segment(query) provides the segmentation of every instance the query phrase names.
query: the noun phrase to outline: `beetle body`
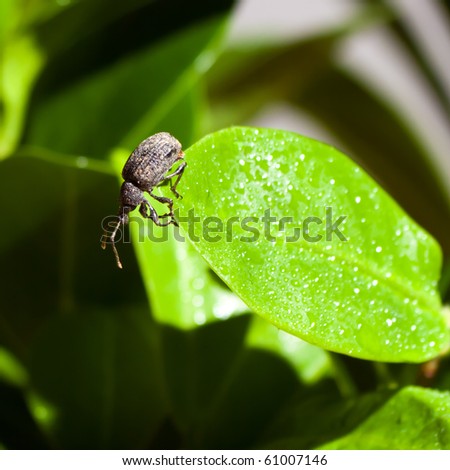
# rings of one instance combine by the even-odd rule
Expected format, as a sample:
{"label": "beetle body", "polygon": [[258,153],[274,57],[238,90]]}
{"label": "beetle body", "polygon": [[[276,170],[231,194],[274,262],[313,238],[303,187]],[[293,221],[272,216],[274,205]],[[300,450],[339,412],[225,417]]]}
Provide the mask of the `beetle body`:
{"label": "beetle body", "polygon": [[150,192],[153,188],[164,180],[165,175],[176,162],[183,158],[182,148],[180,143],[176,138],[165,132],[161,132],[146,139],[134,150],[126,162],[122,172],[122,177],[126,182],[130,182],[143,191]]}
{"label": "beetle body", "polygon": [[[183,159],[184,155],[180,142],[169,133],[161,132],[146,139],[134,150],[126,162],[122,171],[124,182],[121,187],[118,220],[110,235],[106,230],[102,238],[102,248],[105,249],[107,241],[111,242],[118,267],[122,267],[115,244],[115,236],[120,226],[127,224],[129,219],[128,214],[138,207],[141,215],[146,218],[151,218],[156,225],[163,226],[171,224],[178,225],[173,214],[173,199],[156,195],[152,193],[153,188],[166,182],[170,182],[170,188],[176,197],[181,197],[176,189],[186,166],[184,161],[171,174],[167,174],[176,162]],[[145,197],[144,192],[148,193],[154,199],[168,206],[169,212],[160,216]],[[172,177],[177,177],[174,184],[172,184]],[[162,218],[169,218],[162,223]]]}

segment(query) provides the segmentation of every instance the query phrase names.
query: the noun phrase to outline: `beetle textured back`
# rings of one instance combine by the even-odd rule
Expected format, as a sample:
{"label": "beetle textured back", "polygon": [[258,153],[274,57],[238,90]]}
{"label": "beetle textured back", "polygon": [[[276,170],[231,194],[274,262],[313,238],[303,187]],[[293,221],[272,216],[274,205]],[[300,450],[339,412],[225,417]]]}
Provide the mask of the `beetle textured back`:
{"label": "beetle textured back", "polygon": [[[173,199],[156,195],[152,193],[153,188],[168,181],[170,182],[170,188],[176,197],[181,197],[176,189],[186,166],[186,162],[182,162],[172,173],[166,174],[176,162],[183,159],[184,155],[180,142],[167,132],[161,132],[144,140],[132,153],[125,164],[121,174],[125,181],[121,187],[118,219],[111,233],[105,229],[101,242],[101,246],[104,250],[109,239],[111,243],[118,267],[123,268],[115,244],[115,237],[120,226],[128,223],[128,214],[139,206],[139,212],[145,218],[151,218],[156,225],[163,226],[171,224],[178,225],[173,215]],[[168,206],[169,212],[159,216],[153,207],[144,196],[144,191],[157,201]],[[176,177],[175,183],[172,184],[172,177]],[[162,218],[169,218],[162,223]]]}
{"label": "beetle textured back", "polygon": [[162,132],[150,137],[143,141],[132,153],[128,159],[123,169],[122,174],[124,180],[133,183],[140,189],[144,191],[151,191],[152,187],[160,183],[166,173],[180,157],[180,153],[182,147],[179,141],[168,133]]}

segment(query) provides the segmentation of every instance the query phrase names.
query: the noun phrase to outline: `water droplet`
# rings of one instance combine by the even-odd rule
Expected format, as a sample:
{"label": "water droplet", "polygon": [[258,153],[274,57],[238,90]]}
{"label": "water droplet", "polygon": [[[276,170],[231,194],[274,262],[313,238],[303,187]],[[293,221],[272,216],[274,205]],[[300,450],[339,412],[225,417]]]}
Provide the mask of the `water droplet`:
{"label": "water droplet", "polygon": [[378,280],[373,280],[372,283],[373,287],[374,286],[378,285]]}
{"label": "water droplet", "polygon": [[386,322],[388,327],[392,326],[393,322],[393,320],[391,319],[387,319]]}
{"label": "water droplet", "polygon": [[377,246],[376,248],[376,252],[379,253],[382,251],[382,247],[381,246]]}
{"label": "water droplet", "polygon": [[358,205],[361,201],[361,197],[357,196],[355,199],[355,201]]}
{"label": "water droplet", "polygon": [[354,292],[355,294],[359,294],[360,290],[359,288],[354,288]]}
{"label": "water droplet", "polygon": [[414,331],[418,328],[417,327],[416,325],[412,325],[410,329],[412,330],[410,331]]}
{"label": "water droplet", "polygon": [[304,161],[305,157],[305,155],[303,154],[300,155],[300,160],[303,161]]}
{"label": "water droplet", "polygon": [[335,180],[333,179],[331,179],[330,182],[331,185],[334,185],[335,184]]}
{"label": "water droplet", "polygon": [[239,162],[240,165],[243,166],[245,165],[245,161],[242,159],[240,159]]}

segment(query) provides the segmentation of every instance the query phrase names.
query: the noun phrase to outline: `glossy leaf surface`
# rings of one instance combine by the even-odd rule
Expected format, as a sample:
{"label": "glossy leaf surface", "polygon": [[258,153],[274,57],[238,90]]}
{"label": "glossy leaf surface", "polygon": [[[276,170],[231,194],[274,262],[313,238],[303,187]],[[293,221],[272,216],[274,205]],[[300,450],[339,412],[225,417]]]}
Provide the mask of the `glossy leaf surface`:
{"label": "glossy leaf surface", "polygon": [[348,158],[332,147],[294,133],[265,129],[231,128],[207,136],[187,151],[188,170],[182,184],[184,199],[178,203],[184,215],[193,207],[200,222],[180,222],[200,252],[225,282],[256,312],[280,328],[324,348],[362,358],[396,362],[405,361],[419,362],[435,356],[448,345],[448,334],[436,288],[441,262],[441,252],[435,240],[416,224],[370,177]]}

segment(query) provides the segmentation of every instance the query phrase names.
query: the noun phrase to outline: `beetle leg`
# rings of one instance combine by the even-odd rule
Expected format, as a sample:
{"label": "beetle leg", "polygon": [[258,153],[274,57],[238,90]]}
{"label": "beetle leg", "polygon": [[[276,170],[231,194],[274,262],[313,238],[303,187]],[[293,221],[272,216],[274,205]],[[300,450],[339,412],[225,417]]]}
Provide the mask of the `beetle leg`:
{"label": "beetle leg", "polygon": [[161,196],[156,195],[149,191],[149,195],[159,202],[163,204],[167,204],[169,211],[170,212],[159,217],[162,218],[167,217],[171,217],[171,219],[167,224],[168,226],[171,222],[173,225],[178,226],[178,224],[174,218],[173,211],[173,200],[169,198]]}
{"label": "beetle leg", "polygon": [[161,196],[157,196],[151,192],[148,194],[153,198],[159,202],[163,204],[167,204],[168,207],[170,212],[169,215],[172,215],[173,213],[173,200],[169,198]]}
{"label": "beetle leg", "polygon": [[160,219],[171,214],[166,214],[163,216],[158,216],[157,212],[149,202],[145,200],[141,204],[139,208],[139,211],[144,218],[149,218],[156,224],[154,225],[162,226],[166,226],[172,223],[172,219],[167,222],[161,222]]}
{"label": "beetle leg", "polygon": [[171,191],[174,193],[177,198],[182,198],[182,196],[177,192],[176,188],[182,176],[187,165],[187,164],[188,163],[184,162],[180,164],[180,165],[174,172],[164,178],[164,181],[169,180],[174,176],[178,176],[174,184],[170,186]]}

